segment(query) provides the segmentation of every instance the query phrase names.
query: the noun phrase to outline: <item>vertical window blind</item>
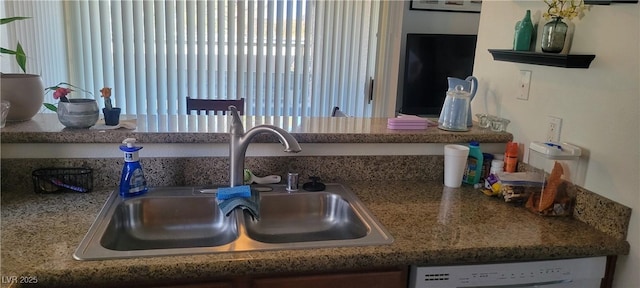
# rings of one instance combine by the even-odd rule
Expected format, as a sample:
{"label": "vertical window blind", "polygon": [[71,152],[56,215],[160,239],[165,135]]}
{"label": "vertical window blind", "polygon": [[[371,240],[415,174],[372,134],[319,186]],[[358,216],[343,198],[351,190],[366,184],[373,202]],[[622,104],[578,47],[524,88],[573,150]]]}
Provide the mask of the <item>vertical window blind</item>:
{"label": "vertical window blind", "polygon": [[62,1],[58,3],[64,12],[68,71],[68,79],[60,79],[91,91],[97,91],[104,86],[112,87],[115,105],[122,108],[125,114],[167,115],[186,114],[186,97],[205,99],[245,99],[247,115],[266,116],[328,116],[335,105],[351,116],[369,117],[371,113],[368,91],[375,69],[377,34],[380,0],[328,1],[299,0],[233,1],[123,1]]}
{"label": "vertical window blind", "polygon": [[[18,42],[24,49],[27,57],[26,66],[26,73],[42,75],[43,82],[45,87],[52,86],[63,81],[68,83],[68,62],[66,50],[66,40],[63,36],[64,18],[55,15],[64,15],[63,9],[60,3],[45,1],[0,1],[0,18],[21,16],[32,17],[25,20],[11,22],[6,25],[0,25],[0,47],[15,49]],[[7,73],[22,73],[15,60],[11,55],[1,54],[0,59],[0,71]]]}

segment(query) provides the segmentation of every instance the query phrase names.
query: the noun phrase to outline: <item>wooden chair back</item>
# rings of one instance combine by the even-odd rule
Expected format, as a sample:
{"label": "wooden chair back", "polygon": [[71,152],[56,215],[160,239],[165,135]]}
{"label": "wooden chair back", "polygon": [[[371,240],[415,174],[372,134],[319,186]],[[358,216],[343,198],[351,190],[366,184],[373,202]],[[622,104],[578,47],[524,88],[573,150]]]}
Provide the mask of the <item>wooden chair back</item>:
{"label": "wooden chair back", "polygon": [[221,111],[223,115],[226,115],[226,112],[229,111],[228,107],[232,105],[236,107],[240,115],[244,115],[245,107],[245,102],[243,98],[236,100],[207,99],[193,99],[187,96],[187,114],[191,114],[191,111],[196,111],[197,115],[200,115],[201,111],[211,111],[216,112]]}

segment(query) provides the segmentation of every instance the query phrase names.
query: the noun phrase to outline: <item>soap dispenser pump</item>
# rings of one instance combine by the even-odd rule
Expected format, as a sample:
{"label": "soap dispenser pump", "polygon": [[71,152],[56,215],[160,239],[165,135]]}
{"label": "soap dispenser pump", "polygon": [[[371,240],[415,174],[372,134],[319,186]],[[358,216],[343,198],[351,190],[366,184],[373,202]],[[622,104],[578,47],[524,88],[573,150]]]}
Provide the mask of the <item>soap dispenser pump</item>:
{"label": "soap dispenser pump", "polygon": [[134,138],[126,138],[119,147],[124,153],[124,164],[121,177],[119,194],[123,197],[129,197],[143,194],[148,191],[147,184],[139,159],[138,151],[144,147],[134,145],[137,140]]}

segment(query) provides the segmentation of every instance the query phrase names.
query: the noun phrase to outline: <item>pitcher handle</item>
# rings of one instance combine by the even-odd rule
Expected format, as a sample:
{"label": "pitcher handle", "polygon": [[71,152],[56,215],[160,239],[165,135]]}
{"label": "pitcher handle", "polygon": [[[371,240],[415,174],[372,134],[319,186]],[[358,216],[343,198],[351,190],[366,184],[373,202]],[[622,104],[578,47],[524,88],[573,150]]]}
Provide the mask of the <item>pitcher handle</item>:
{"label": "pitcher handle", "polygon": [[471,82],[470,93],[470,101],[472,100],[476,93],[478,88],[478,81],[476,77],[472,76],[468,76],[465,80],[465,81],[469,81]]}

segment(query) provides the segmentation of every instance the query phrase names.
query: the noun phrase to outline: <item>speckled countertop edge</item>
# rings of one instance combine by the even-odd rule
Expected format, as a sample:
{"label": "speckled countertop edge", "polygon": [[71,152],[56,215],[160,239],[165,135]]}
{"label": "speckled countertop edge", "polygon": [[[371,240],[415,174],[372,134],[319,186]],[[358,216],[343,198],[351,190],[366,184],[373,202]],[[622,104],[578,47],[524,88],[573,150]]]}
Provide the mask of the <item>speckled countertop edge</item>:
{"label": "speckled countertop edge", "polygon": [[347,184],[396,239],[392,245],[374,246],[251,252],[96,261],[75,261],[71,255],[88,229],[108,195],[109,191],[104,190],[83,194],[36,195],[31,192],[2,191],[2,275],[36,276],[42,285],[64,287],[168,280],[178,278],[195,280],[238,275],[316,271],[332,271],[408,265],[434,265],[462,263],[502,262],[628,254],[629,244],[597,230],[582,222],[569,218],[544,218],[493,198],[489,198],[470,188],[450,189],[433,182],[397,181],[378,183],[367,181]]}
{"label": "speckled countertop edge", "polygon": [[[10,122],[0,130],[0,143],[119,143],[118,139],[133,137],[141,143],[225,143],[229,142],[227,116],[208,116],[182,115],[172,120],[167,118],[161,124],[158,119],[147,116],[137,116],[138,127],[134,130],[124,129],[107,130],[89,129],[68,129],[61,125],[54,114],[37,114],[32,120],[21,122]],[[512,134],[505,132],[494,132],[488,129],[482,129],[475,125],[465,132],[453,132],[441,130],[432,126],[424,130],[392,130],[387,128],[387,118],[323,117],[287,117],[263,118],[246,116],[244,120],[246,130],[261,124],[271,124],[282,128],[290,133],[301,143],[462,143],[474,140],[486,143],[503,143],[512,140]],[[258,135],[251,142],[274,143],[278,140],[268,135]]]}

